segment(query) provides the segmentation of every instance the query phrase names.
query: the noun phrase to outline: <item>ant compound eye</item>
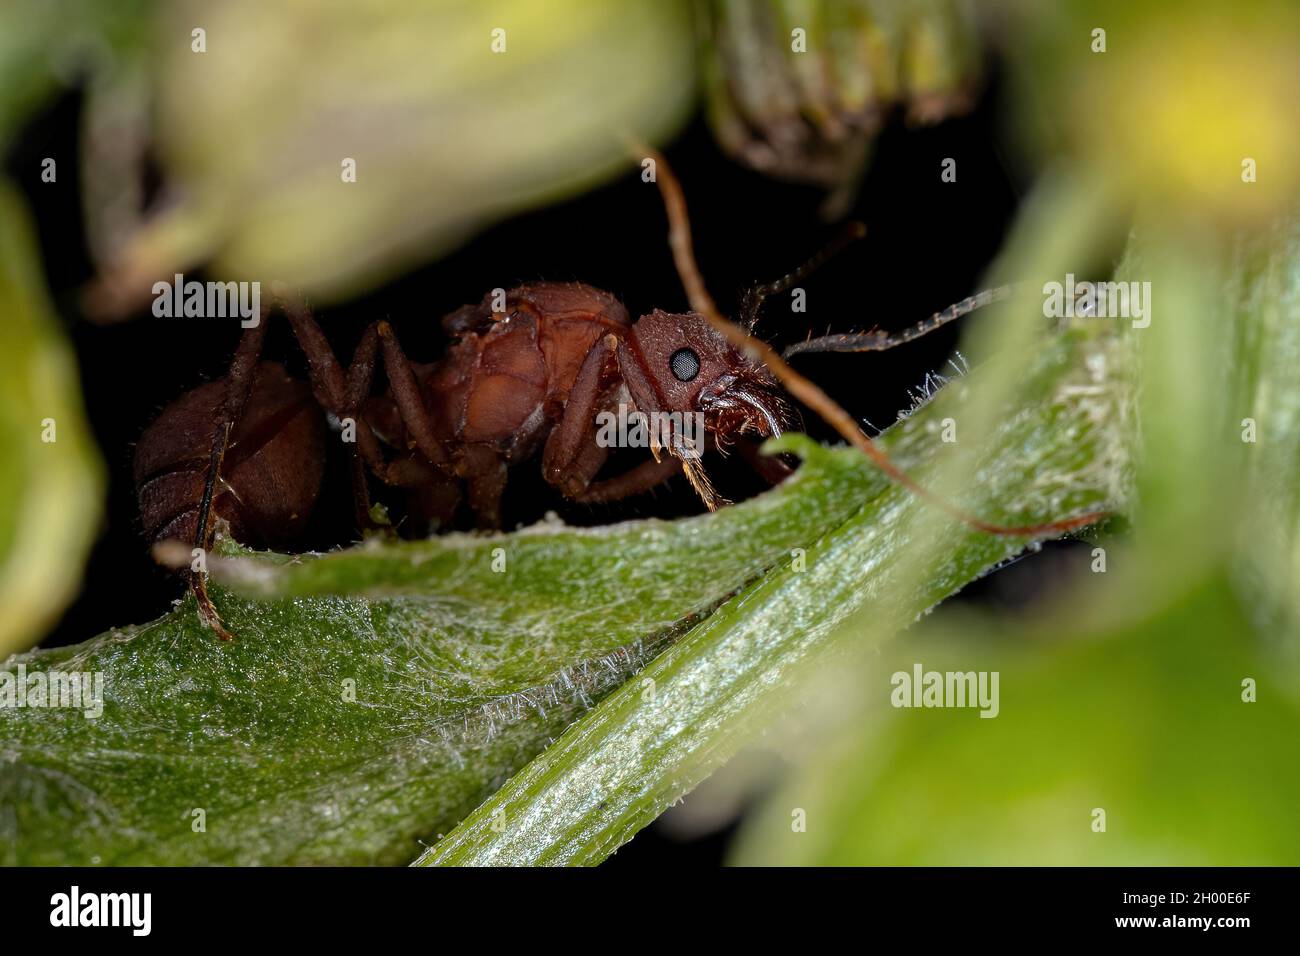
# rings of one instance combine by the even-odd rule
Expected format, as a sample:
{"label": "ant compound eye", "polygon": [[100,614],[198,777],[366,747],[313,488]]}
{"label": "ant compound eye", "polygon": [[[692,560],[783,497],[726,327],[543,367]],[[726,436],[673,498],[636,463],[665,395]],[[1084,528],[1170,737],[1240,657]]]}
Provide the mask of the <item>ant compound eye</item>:
{"label": "ant compound eye", "polygon": [[673,374],[679,381],[688,382],[692,380],[699,374],[701,366],[700,361],[696,353],[688,348],[683,348],[674,352],[669,359],[669,367]]}

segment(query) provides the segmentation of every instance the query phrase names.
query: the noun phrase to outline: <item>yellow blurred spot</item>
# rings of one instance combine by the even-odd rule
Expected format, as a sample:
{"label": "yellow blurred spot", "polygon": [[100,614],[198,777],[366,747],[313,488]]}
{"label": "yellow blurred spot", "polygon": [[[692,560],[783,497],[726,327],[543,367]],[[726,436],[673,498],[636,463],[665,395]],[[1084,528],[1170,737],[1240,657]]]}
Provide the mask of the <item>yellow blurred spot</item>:
{"label": "yellow blurred spot", "polygon": [[[1161,205],[1196,206],[1218,216],[1253,218],[1274,210],[1300,186],[1300,138],[1293,111],[1300,96],[1300,76],[1293,49],[1271,35],[1216,30],[1204,19],[1178,32],[1147,33],[1126,45],[1113,44],[1104,65],[1099,61],[1098,80],[1078,87],[1077,133],[1083,152],[1119,182],[1127,184],[1137,199]],[[1243,176],[1245,159],[1255,160],[1256,183]]]}

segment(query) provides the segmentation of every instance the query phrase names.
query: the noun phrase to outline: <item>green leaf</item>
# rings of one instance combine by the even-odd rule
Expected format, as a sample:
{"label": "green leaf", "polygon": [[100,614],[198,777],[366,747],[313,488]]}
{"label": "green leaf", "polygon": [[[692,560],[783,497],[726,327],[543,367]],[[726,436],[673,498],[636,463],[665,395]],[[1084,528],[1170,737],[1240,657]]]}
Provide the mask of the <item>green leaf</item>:
{"label": "green leaf", "polygon": [[12,864],[391,863],[412,860],[420,844],[451,827],[594,702],[646,663],[684,628],[775,562],[842,521],[880,481],[854,457],[812,452],[806,465],[778,490],[717,514],[676,522],[645,521],[586,531],[547,524],[506,536],[447,536],[416,543],[373,543],[328,555],[214,558],[213,570],[262,598],[254,601],[217,589],[217,604],[239,640],[224,645],[198,623],[192,600],[153,624],[116,630],[76,647],[33,652],[8,661],[9,675],[75,671],[103,675],[103,714],[90,719],[80,709],[0,707],[0,862]]}
{"label": "green leaf", "polygon": [[35,643],[52,624],[79,587],[83,563],[98,528],[104,482],[101,466],[84,419],[75,360],[57,323],[43,283],[39,257],[26,211],[8,183],[0,181],[0,449],[0,590],[0,660]]}

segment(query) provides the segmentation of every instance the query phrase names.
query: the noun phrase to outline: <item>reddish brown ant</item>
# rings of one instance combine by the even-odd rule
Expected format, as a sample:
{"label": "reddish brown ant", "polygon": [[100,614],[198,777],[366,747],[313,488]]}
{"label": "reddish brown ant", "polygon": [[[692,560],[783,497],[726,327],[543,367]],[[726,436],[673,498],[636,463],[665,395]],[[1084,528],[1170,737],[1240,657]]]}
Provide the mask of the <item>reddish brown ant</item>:
{"label": "reddish brown ant", "polygon": [[[164,409],[138,442],[134,471],[143,522],[151,541],[189,540],[206,555],[221,517],[239,541],[275,546],[292,544],[317,500],[324,468],[325,412],[356,430],[350,448],[357,523],[372,526],[366,473],[409,494],[409,516],[444,525],[465,504],[483,528],[497,528],[508,469],[541,453],[544,478],[567,498],[580,502],[609,502],[647,491],[682,471],[710,511],[721,503],[698,460],[671,428],[651,448],[654,457],[613,477],[597,478],[611,451],[596,440],[596,414],[624,402],[642,413],[702,414],[709,448],[738,444],[746,460],[771,484],[790,472],[785,460],[758,455],[757,445],[794,421],[781,387],[818,413],[897,481],[982,531],[1019,535],[1070,530],[1099,516],[1010,529],[963,514],[922,487],[894,465],[822,390],[789,367],[771,347],[720,316],[696,269],[681,190],[662,157],[653,153],[669,215],[674,258],[694,312],[651,312],[634,322],[614,296],[584,284],[535,283],[492,295],[448,314],[442,328],[455,338],[444,359],[428,365],[409,361],[386,321],[369,325],[345,371],[306,306],[282,298],[284,311],[309,362],[310,387],[289,377],[281,365],[259,360],[267,322],[245,330],[226,378],[193,389]],[[880,350],[912,340],[989,301],[996,291],[958,304],[900,333],[826,337],[801,343],[787,351]],[[750,331],[765,297],[791,287],[832,252],[832,248],[783,280],[751,290],[742,309]],[[208,596],[202,568],[189,574],[201,616],[224,640],[230,638]],[[385,393],[371,398],[372,374],[381,355],[388,382]]]}

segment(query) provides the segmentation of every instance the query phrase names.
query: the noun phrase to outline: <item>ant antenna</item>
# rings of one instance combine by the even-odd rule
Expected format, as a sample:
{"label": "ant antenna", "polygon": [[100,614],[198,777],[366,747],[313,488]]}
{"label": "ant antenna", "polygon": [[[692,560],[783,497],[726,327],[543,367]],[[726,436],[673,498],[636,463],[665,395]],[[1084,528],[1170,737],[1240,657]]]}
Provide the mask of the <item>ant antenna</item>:
{"label": "ant antenna", "polygon": [[797,372],[770,346],[722,316],[705,285],[695,259],[688,214],[682,189],[663,155],[652,148],[639,146],[641,154],[654,160],[657,172],[656,178],[669,220],[669,244],[679,276],[692,309],[745,355],[766,365],[790,394],[815,411],[842,436],[894,481],[968,526],[987,533],[1018,537],[1032,537],[1044,534],[1059,534],[1083,527],[1107,516],[1107,512],[1094,512],[1063,520],[1022,526],[1007,526],[989,522],[967,513],[919,483],[893,462],[860,428],[853,417],[811,380]]}
{"label": "ant antenna", "polygon": [[741,307],[739,325],[752,334],[759,320],[762,306],[767,297],[784,292],[805,278],[850,244],[864,237],[866,233],[866,225],[854,220],[846,224],[839,235],[803,265],[780,279],[766,284],[755,284],[746,290]]}
{"label": "ant antenna", "polygon": [[814,352],[849,352],[884,351],[918,339],[947,324],[988,305],[1004,300],[1017,292],[1019,287],[1015,285],[1004,285],[985,290],[960,301],[906,329],[891,333],[881,332],[833,334],[798,342],[786,348],[782,354],[786,358],[796,354]]}

